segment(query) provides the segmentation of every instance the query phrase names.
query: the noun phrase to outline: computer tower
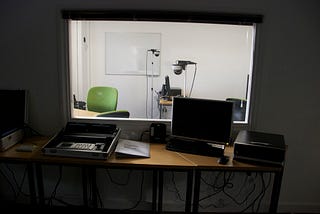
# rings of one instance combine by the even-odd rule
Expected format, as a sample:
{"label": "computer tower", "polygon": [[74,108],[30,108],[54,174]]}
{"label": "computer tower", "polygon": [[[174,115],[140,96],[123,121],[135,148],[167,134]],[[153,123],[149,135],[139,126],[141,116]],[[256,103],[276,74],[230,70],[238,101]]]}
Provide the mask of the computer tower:
{"label": "computer tower", "polygon": [[240,130],[234,142],[234,160],[236,160],[255,163],[270,164],[282,165],[284,164],[286,148],[283,135],[245,130]]}

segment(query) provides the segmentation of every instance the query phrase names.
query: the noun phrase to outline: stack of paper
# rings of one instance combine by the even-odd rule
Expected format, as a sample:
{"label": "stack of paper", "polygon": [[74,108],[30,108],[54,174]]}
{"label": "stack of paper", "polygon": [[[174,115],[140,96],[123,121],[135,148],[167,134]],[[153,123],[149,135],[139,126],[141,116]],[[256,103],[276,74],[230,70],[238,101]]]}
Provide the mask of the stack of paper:
{"label": "stack of paper", "polygon": [[150,157],[150,147],[149,143],[138,141],[131,140],[125,139],[119,139],[117,146],[115,151],[116,157]]}

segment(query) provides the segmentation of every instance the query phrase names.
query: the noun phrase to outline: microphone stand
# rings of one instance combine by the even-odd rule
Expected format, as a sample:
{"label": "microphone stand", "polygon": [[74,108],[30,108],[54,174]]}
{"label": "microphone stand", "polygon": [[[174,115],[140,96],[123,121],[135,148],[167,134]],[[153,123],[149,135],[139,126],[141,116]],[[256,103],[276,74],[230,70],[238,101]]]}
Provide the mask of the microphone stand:
{"label": "microphone stand", "polygon": [[154,76],[153,71],[153,66],[154,64],[153,59],[153,55],[152,53],[152,56],[151,67],[152,65],[151,70],[151,76],[152,74],[151,81],[151,119],[153,119],[153,78],[154,78],[153,74]]}
{"label": "microphone stand", "polygon": [[[147,60],[148,58],[148,52],[151,51],[151,58],[152,56],[151,63],[151,117],[153,120],[153,108],[154,96],[153,98],[154,92],[154,86],[153,88],[154,80],[154,57],[158,57],[160,54],[160,50],[156,49],[151,49],[147,51]],[[146,66],[147,68],[147,65]]]}

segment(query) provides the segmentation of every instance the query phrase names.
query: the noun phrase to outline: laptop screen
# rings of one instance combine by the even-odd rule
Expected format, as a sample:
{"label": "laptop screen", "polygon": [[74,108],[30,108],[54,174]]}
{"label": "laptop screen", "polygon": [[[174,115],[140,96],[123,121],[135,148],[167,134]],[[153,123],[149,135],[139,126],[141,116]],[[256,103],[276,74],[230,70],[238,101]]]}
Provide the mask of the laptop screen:
{"label": "laptop screen", "polygon": [[26,91],[24,90],[0,90],[0,98],[1,102],[0,109],[0,134],[2,135],[15,129],[24,127],[24,125],[26,121]]}
{"label": "laptop screen", "polygon": [[171,126],[172,136],[182,138],[199,140],[200,141],[206,141],[210,143],[223,144],[229,143],[231,137],[232,119],[233,103],[228,101],[215,100],[195,98],[179,97],[174,97],[173,101],[172,114],[172,121]]}

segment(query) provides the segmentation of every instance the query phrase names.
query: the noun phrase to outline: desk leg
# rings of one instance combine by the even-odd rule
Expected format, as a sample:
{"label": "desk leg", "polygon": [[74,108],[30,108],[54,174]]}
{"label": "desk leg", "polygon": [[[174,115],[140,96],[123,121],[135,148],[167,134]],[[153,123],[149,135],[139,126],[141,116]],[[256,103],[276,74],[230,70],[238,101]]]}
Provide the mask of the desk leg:
{"label": "desk leg", "polygon": [[36,163],[36,172],[37,182],[38,192],[39,202],[40,206],[44,206],[45,204],[44,192],[43,179],[42,168],[40,164],[38,163]]}
{"label": "desk leg", "polygon": [[157,190],[158,184],[157,186],[158,182],[158,172],[157,170],[153,170],[153,184],[152,199],[152,212],[155,213],[156,213],[157,207]]}
{"label": "desk leg", "polygon": [[199,170],[195,170],[195,178],[194,189],[193,206],[193,212],[196,213],[198,212],[199,202],[200,186],[201,171]]}
{"label": "desk leg", "polygon": [[87,189],[88,191],[88,185],[87,187],[88,180],[87,175],[88,171],[86,167],[82,167],[81,170],[82,168],[82,177],[83,193],[83,203],[85,207],[88,207],[88,194]]}
{"label": "desk leg", "polygon": [[190,213],[191,211],[191,205],[192,193],[193,177],[193,170],[188,170],[187,173],[187,179],[186,194],[185,211],[185,213]]}
{"label": "desk leg", "polygon": [[32,163],[28,163],[27,166],[28,176],[29,188],[30,196],[30,200],[31,204],[35,205],[36,203],[36,196],[35,183],[34,183],[35,181],[34,172]]}
{"label": "desk leg", "polygon": [[159,188],[158,203],[158,212],[161,213],[162,211],[163,195],[163,171],[161,168],[159,171]]}
{"label": "desk leg", "polygon": [[96,208],[98,207],[97,202],[97,197],[98,191],[97,191],[96,174],[96,170],[94,167],[90,168],[89,173],[89,174],[92,187],[92,199],[93,207]]}
{"label": "desk leg", "polygon": [[281,185],[283,174],[283,167],[281,171],[279,171],[275,172],[273,187],[272,191],[271,200],[269,211],[269,213],[275,213],[277,212],[279,197],[280,195]]}

